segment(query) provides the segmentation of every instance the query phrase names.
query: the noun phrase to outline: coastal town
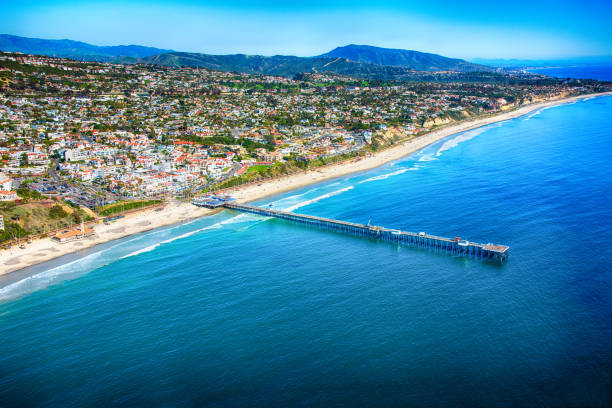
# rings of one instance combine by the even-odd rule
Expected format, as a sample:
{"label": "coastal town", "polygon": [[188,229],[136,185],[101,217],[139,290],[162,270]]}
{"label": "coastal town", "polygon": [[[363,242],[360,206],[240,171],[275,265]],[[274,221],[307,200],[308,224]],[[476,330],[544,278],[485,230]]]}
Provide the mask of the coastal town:
{"label": "coastal town", "polygon": [[1,2],[0,23],[0,408],[132,408],[420,407],[443,408],[574,407],[612,407],[612,0],[516,1],[408,1],[28,0]]}
{"label": "coastal town", "polygon": [[[1,242],[16,242],[22,237],[42,234],[125,211],[191,197],[203,192],[254,182],[368,155],[447,125],[512,110],[526,104],[609,90],[598,81],[560,80],[524,73],[503,74],[495,82],[412,82],[368,81],[327,73],[309,73],[290,78],[215,71],[204,69],[86,62],[14,53],[0,53],[0,195],[2,219]],[[32,222],[35,202],[42,203],[38,222]],[[29,212],[18,211],[22,205],[30,205]]]}

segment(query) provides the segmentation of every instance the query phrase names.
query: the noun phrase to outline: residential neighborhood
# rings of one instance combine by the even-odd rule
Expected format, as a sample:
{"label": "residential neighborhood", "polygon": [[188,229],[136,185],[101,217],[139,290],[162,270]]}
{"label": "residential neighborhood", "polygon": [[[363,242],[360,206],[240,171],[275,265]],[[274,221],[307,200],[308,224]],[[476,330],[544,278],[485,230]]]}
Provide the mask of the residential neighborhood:
{"label": "residential neighborhood", "polygon": [[453,82],[453,73],[443,73],[448,82],[419,82],[367,81],[330,73],[304,73],[293,78],[226,72],[197,68],[176,68],[139,64],[131,65],[80,61],[15,53],[0,53],[0,201],[20,201],[20,191],[27,195],[33,190],[42,197],[64,201],[77,207],[97,211],[110,204],[134,200],[159,200],[188,197],[201,192],[287,174],[370,153],[451,123],[493,114],[529,103],[599,91],[603,85],[596,81],[564,81],[527,73],[494,76],[492,82]]}

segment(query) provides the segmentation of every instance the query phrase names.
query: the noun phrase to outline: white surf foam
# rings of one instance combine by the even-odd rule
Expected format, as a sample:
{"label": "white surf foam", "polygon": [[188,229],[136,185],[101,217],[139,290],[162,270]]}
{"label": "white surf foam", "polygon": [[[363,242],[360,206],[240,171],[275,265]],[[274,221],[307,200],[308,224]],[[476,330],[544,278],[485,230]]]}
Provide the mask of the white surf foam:
{"label": "white surf foam", "polygon": [[86,274],[92,266],[96,268],[104,265],[104,262],[96,263],[96,260],[113,247],[100,251],[58,266],[28,277],[0,288],[0,302],[11,300],[47,287],[54,283],[74,277]]}
{"label": "white surf foam", "polygon": [[183,234],[175,237],[170,238],[160,242],[160,244],[165,244],[173,242],[177,240],[183,239],[194,235],[201,232],[212,229],[219,229],[223,223],[224,222],[221,222],[205,227],[192,231]]}
{"label": "white surf foam", "polygon": [[410,170],[410,169],[406,168],[402,168],[402,169],[392,172],[369,178],[361,181],[360,184],[363,183],[381,180],[383,180],[393,176],[402,174]]}
{"label": "white surf foam", "polygon": [[[422,168],[423,168],[423,165],[420,165],[416,164],[409,168],[402,168],[393,172],[388,173],[377,176],[372,177],[361,181],[358,183],[360,184],[368,182],[383,180],[394,176],[400,175],[409,171],[417,171]],[[418,160],[421,161],[429,161],[427,160]],[[436,159],[432,159],[430,160],[434,160]]]}
{"label": "white surf foam", "polygon": [[491,125],[471,130],[457,136],[451,139],[444,142],[438,150],[434,156],[440,156],[443,152],[448,150],[457,146],[461,143],[472,139],[488,130],[501,126],[501,123],[497,123]]}
{"label": "white surf foam", "polygon": [[354,189],[354,186],[349,186],[344,188],[330,192],[314,198],[295,204],[282,210],[290,212],[302,207],[306,206],[311,204],[342,193],[350,190]]}
{"label": "white surf foam", "polygon": [[524,120],[529,120],[534,117],[540,114],[545,110],[558,106],[559,105],[551,105],[553,106],[549,106],[541,108],[527,115],[526,115]]}
{"label": "white surf foam", "polygon": [[[86,256],[27,277],[4,287],[0,288],[0,302],[5,302],[48,287],[62,281],[83,275],[93,270],[113,262],[118,259],[124,259],[153,251],[162,245],[192,236],[203,231],[221,228],[225,225],[230,225],[235,223],[256,222],[262,222],[262,217],[250,214],[240,214],[226,220],[173,237],[164,240],[134,251],[118,258],[112,257],[105,261],[103,256],[110,251],[115,250],[119,247],[123,247],[130,242],[142,240],[148,236],[170,231],[187,224],[182,224],[166,230],[153,231],[144,236],[138,236]],[[349,186],[317,197],[294,204],[284,210],[290,211],[307,205],[342,193],[351,190],[355,186]],[[307,194],[303,193],[290,197],[295,198]]]}
{"label": "white surf foam", "polygon": [[162,244],[168,243],[183,238],[187,237],[208,229],[220,228],[223,221],[209,226],[205,227],[171,238],[167,239],[132,252],[119,258],[109,256],[107,260],[105,255],[122,247],[160,233],[167,232],[187,224],[182,224],[172,228],[158,231],[152,231],[144,235],[139,235],[132,238],[115,244],[109,247],[55,267],[48,269],[15,282],[0,288],[0,302],[8,301],[45,288],[63,281],[69,279],[84,275],[93,270],[109,264],[117,260],[134,256],[154,250]]}
{"label": "white surf foam", "polygon": [[436,160],[436,159],[433,154],[428,154],[419,158],[418,162],[426,162]]}
{"label": "white surf foam", "polygon": [[146,247],[135,251],[121,257],[118,259],[123,259],[135,256],[144,253],[153,251],[161,245],[173,242],[177,240],[186,238],[207,230],[221,228],[223,221],[215,224],[192,231],[182,234],[178,236],[167,239]]}
{"label": "white surf foam", "polygon": [[243,213],[226,220],[219,223],[220,226],[240,223],[251,222],[256,221],[261,219],[261,217],[256,215],[251,214]]}
{"label": "white surf foam", "polygon": [[151,251],[158,247],[160,244],[161,243],[157,243],[141,249],[128,254],[121,257],[118,259],[122,259],[138,255],[142,253],[150,252]]}

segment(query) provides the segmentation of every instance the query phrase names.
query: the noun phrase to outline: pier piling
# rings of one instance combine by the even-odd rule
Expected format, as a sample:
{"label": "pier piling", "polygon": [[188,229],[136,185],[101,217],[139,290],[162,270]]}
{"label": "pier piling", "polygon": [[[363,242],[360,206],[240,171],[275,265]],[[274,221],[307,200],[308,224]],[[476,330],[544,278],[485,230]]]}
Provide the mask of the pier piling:
{"label": "pier piling", "polygon": [[300,223],[361,236],[371,237],[387,241],[451,252],[451,253],[482,258],[503,260],[507,259],[509,247],[504,245],[489,244],[481,244],[464,240],[457,237],[452,239],[427,234],[422,232],[418,233],[408,232],[376,226],[366,225],[283,211],[235,203],[230,197],[207,197],[193,200],[193,205],[209,208],[225,208],[243,212],[282,219]]}

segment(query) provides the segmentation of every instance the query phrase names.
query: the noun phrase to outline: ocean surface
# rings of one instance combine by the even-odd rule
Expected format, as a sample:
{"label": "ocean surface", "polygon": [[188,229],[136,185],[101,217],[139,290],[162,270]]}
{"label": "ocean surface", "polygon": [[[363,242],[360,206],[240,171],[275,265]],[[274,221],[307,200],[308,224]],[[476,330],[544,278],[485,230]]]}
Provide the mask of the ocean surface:
{"label": "ocean surface", "polygon": [[0,288],[0,406],[91,407],[126,406],[192,407],[292,406],[555,407],[610,407],[612,397],[612,97],[602,97],[535,111],[522,117],[455,135],[408,157],[370,171],[318,184],[258,202],[297,212],[413,231],[511,245],[509,260],[501,263],[413,248],[316,229],[283,221],[227,211],[188,223],[137,235],[25,271],[33,275]]}
{"label": "ocean surface", "polygon": [[604,81],[612,81],[612,66],[598,65],[591,66],[560,67],[532,69],[528,70],[530,72],[560,78],[592,79]]}

